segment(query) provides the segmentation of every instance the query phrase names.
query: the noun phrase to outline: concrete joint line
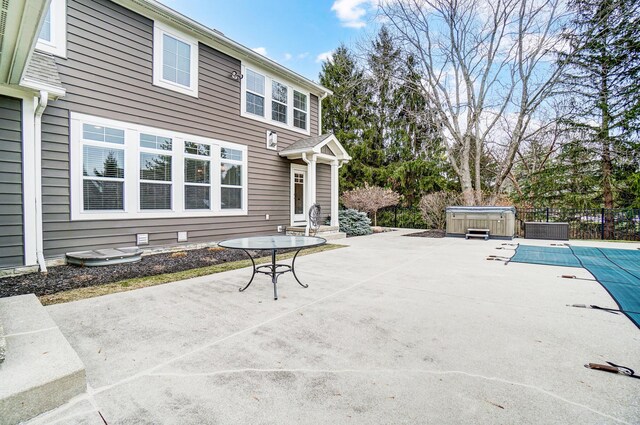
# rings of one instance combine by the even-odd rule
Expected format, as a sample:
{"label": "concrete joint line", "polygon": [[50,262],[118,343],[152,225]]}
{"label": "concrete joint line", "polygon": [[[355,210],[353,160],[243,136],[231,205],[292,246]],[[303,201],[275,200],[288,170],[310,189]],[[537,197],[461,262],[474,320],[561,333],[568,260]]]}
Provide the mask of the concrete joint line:
{"label": "concrete joint line", "polygon": [[55,326],[53,327],[45,328],[32,331],[23,332],[4,335],[5,338],[34,334],[38,333],[45,332],[58,329]]}
{"label": "concrete joint line", "polygon": [[172,363],[207,349],[225,341],[252,331],[311,306],[355,288],[386,274],[396,272],[394,271],[412,263],[416,260],[412,258],[392,268],[363,280],[352,285],[293,309],[275,316],[263,322],[259,323],[216,340],[154,366],[123,379],[112,384],[105,385],[95,389],[89,389],[89,393],[92,395],[104,392],[142,377],[150,375],[155,371]]}
{"label": "concrete joint line", "polygon": [[271,373],[286,372],[290,373],[333,374],[386,374],[409,373],[440,375],[458,375],[522,387],[541,393],[571,405],[585,409],[605,418],[610,419],[622,424],[631,425],[630,423],[594,409],[586,405],[569,400],[559,395],[537,386],[508,380],[501,378],[470,373],[462,371],[452,370],[401,369],[339,369],[335,370],[327,369],[273,369],[245,368],[201,373],[174,373],[170,372],[162,373],[149,373],[148,376],[153,377],[175,377],[180,378],[203,377],[209,377],[227,374],[244,373],[252,372],[261,373]]}

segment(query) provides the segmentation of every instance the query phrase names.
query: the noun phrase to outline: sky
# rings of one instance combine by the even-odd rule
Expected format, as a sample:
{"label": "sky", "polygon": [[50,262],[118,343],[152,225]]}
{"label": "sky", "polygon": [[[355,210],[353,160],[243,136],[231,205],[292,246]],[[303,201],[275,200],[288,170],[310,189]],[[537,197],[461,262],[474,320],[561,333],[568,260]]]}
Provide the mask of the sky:
{"label": "sky", "polygon": [[180,0],[159,0],[164,4],[202,24],[220,31],[233,40],[262,54],[296,72],[316,82],[323,60],[330,56],[331,52],[342,43],[352,46],[364,39],[374,25],[374,0]]}

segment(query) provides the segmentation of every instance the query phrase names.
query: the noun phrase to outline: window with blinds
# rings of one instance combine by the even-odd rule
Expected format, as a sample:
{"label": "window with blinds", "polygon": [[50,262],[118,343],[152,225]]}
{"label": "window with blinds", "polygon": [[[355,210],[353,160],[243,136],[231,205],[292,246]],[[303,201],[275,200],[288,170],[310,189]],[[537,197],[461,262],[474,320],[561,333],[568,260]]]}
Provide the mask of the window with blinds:
{"label": "window with blinds", "polygon": [[243,158],[243,152],[235,149],[222,148],[221,151],[221,209],[242,209],[243,190],[242,186],[243,166],[242,162]]}
{"label": "window with blinds", "polygon": [[185,189],[184,194],[185,210],[206,210],[211,209],[211,175],[210,146],[205,144],[197,143],[186,141],[185,146],[184,173]]}
{"label": "window with blinds", "polygon": [[107,119],[71,113],[71,220],[102,220],[131,218],[192,217],[218,215],[247,215],[247,147],[242,145]]}
{"label": "window with blinds", "polygon": [[124,143],[124,130],[84,124],[83,128],[82,137],[85,142],[82,152],[82,168],[83,180],[82,184],[83,198],[83,208],[88,211],[97,210],[124,210],[124,180],[125,176],[124,165],[124,150],[112,145]]}
{"label": "window with blinds", "polygon": [[172,207],[172,159],[171,155],[164,153],[157,153],[153,150],[170,151],[172,148],[172,140],[166,137],[162,137],[141,133],[140,136],[140,147],[148,149],[140,152],[140,210],[170,210]]}

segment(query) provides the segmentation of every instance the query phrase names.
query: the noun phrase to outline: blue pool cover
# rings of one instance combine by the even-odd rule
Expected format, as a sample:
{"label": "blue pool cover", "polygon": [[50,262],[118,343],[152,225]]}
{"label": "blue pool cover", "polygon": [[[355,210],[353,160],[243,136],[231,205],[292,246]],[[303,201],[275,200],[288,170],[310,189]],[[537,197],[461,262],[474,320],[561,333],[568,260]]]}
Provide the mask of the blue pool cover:
{"label": "blue pool cover", "polygon": [[562,247],[550,247],[519,245],[509,262],[513,262],[572,267],[582,267],[589,271],[595,278],[608,292],[619,306],[620,310],[640,328],[640,250],[601,248],[570,246]]}

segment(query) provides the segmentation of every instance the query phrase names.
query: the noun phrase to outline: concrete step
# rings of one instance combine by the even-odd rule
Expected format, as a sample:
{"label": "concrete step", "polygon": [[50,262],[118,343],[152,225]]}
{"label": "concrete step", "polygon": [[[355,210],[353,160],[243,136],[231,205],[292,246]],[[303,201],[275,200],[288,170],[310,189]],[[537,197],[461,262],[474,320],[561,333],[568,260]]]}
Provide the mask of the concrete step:
{"label": "concrete step", "polygon": [[348,235],[344,232],[336,232],[331,234],[317,235],[327,240],[328,241],[332,241],[336,240],[345,239]]}
{"label": "concrete step", "polygon": [[17,424],[61,405],[87,390],[85,366],[34,294],[31,294],[0,299],[0,321],[3,325],[6,342],[6,358],[0,365],[0,424],[5,425]]}

